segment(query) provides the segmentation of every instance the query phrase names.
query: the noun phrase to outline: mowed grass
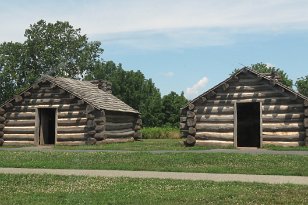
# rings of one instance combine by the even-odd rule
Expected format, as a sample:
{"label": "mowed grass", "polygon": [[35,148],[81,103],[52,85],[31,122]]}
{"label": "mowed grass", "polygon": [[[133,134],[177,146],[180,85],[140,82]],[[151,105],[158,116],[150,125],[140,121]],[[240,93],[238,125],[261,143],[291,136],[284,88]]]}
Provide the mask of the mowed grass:
{"label": "mowed grass", "polygon": [[69,176],[41,175],[18,175],[0,174],[0,183],[1,199],[0,204],[30,204],[34,205],[39,204],[114,204],[118,205],[125,204],[163,204],[171,205],[192,204],[307,204],[308,200],[308,186],[285,184],[287,185],[275,185],[255,183],[223,182],[198,181],[178,180],[148,179],[116,178]]}
{"label": "mowed grass", "polygon": [[163,153],[157,154],[145,152],[133,152],[129,153],[111,152],[58,152],[54,151],[50,152],[28,151],[0,151],[0,167],[46,168],[75,169],[96,169],[119,170],[136,170],[159,171],[189,172],[212,173],[230,173],[276,175],[289,175],[308,176],[308,156],[286,155],[270,155],[268,154],[260,155],[226,153]]}
{"label": "mowed grass", "polygon": [[[57,145],[56,144],[55,149],[67,150],[120,150],[141,151],[165,150],[204,150],[222,148],[222,147],[214,146],[203,146],[185,147],[182,142],[183,142],[183,139],[144,139],[140,141],[139,141],[120,143],[101,144],[95,145],[91,145],[69,146]],[[223,147],[224,149],[231,149],[235,148],[232,146],[228,146],[230,147]]]}
{"label": "mowed grass", "polygon": [[264,150],[265,149],[280,151],[308,151],[308,146],[304,146],[292,147],[287,147],[277,146],[271,145],[268,145],[264,146]]}

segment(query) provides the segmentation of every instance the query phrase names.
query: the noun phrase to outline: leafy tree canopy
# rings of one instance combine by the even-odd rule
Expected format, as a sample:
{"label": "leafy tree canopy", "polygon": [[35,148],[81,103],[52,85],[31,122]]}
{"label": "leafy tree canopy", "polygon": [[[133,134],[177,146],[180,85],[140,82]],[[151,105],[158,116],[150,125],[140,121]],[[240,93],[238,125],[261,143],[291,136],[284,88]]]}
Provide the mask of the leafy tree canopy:
{"label": "leafy tree canopy", "polygon": [[298,92],[308,97],[308,75],[307,75],[304,77],[298,78],[295,84],[295,85],[297,88]]}
{"label": "leafy tree canopy", "polygon": [[44,20],[40,20],[25,31],[26,40],[22,43],[14,42],[5,42],[0,45],[0,81],[1,79],[0,91],[2,94],[0,98],[0,103],[15,93],[26,87],[27,87],[43,74],[62,76],[76,78],[80,78],[86,73],[90,72],[93,68],[103,50],[100,47],[100,42],[89,42],[86,35],[82,35],[80,29],[75,29],[67,22],[46,23]]}

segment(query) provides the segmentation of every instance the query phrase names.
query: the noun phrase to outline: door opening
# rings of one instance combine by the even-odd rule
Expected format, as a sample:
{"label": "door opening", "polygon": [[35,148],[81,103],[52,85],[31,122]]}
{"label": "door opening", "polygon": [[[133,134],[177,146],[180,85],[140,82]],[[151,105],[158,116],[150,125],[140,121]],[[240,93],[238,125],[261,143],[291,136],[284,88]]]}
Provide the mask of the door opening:
{"label": "door opening", "polygon": [[56,125],[55,113],[56,115],[56,110],[54,109],[47,109],[43,108],[45,109],[38,109],[39,113],[39,145],[54,144],[55,144],[55,135],[56,131],[55,130],[56,128],[55,123]]}
{"label": "door opening", "polygon": [[240,147],[260,147],[260,142],[261,138],[260,133],[260,125],[261,127],[260,118],[260,103],[258,102],[254,102],[252,103],[237,103],[237,146]]}

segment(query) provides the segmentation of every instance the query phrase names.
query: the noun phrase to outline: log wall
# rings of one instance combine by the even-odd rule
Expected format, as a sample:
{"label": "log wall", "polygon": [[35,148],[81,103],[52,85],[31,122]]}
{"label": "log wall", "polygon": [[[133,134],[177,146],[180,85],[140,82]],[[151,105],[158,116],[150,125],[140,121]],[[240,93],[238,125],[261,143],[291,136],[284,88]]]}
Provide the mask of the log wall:
{"label": "log wall", "polygon": [[138,131],[140,130],[142,126],[142,122],[139,115],[138,114],[126,113],[117,112],[111,111],[106,111],[106,117],[105,132],[104,134],[109,141],[117,141],[114,139],[125,139],[125,138],[129,139],[133,138],[135,139],[139,139],[142,137],[140,132]]}
{"label": "log wall", "polygon": [[206,95],[199,98],[191,105],[181,111],[180,126],[182,136],[186,138],[186,142],[194,143],[195,140],[198,144],[215,145],[234,145],[234,104],[242,102],[262,102],[262,129],[263,145],[270,144],[288,146],[294,146],[303,145],[308,132],[308,116],[307,104],[305,108],[303,99],[298,99],[295,95],[286,91],[272,82],[256,77],[249,73],[241,73],[235,78]]}

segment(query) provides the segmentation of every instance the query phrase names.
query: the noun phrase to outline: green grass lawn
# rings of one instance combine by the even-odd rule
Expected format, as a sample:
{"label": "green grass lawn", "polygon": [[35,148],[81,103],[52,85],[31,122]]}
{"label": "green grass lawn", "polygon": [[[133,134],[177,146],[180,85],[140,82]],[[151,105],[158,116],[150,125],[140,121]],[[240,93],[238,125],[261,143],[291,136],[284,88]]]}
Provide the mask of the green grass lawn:
{"label": "green grass lawn", "polygon": [[122,153],[116,152],[109,153],[103,152],[79,153],[81,152],[64,152],[14,151],[0,151],[0,167],[48,168],[87,169],[129,170],[167,171],[185,172],[224,173],[258,174],[275,175],[289,175],[308,176],[308,156],[280,155],[256,155],[246,154],[224,153],[166,153],[156,154],[145,152]]}
{"label": "green grass lawn", "polygon": [[304,146],[292,147],[287,147],[277,146],[271,145],[268,145],[264,146],[264,149],[274,150],[281,151],[308,151],[308,146]]}
{"label": "green grass lawn", "polygon": [[34,205],[39,204],[117,204],[115,205],[124,204],[165,204],[169,205],[194,204],[307,204],[308,200],[308,186],[294,185],[275,185],[255,183],[225,182],[196,181],[180,180],[146,179],[118,178],[91,177],[73,176],[37,175],[16,175],[0,174],[0,189],[1,197],[0,204],[30,204]]}
{"label": "green grass lawn", "polygon": [[[55,149],[70,150],[74,149],[74,150],[78,149],[87,150],[121,150],[142,151],[164,150],[199,150],[214,149],[221,148],[223,147],[212,146],[202,146],[186,147],[182,144],[183,140],[184,139],[145,139],[141,141],[128,142],[122,143],[114,143],[106,144],[92,145],[70,146],[65,146],[59,145],[55,146]],[[231,149],[235,148],[232,146],[228,146],[230,147],[224,147],[226,149]]]}

